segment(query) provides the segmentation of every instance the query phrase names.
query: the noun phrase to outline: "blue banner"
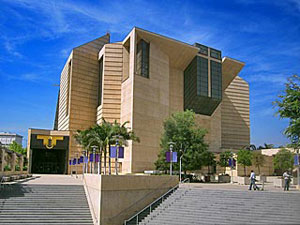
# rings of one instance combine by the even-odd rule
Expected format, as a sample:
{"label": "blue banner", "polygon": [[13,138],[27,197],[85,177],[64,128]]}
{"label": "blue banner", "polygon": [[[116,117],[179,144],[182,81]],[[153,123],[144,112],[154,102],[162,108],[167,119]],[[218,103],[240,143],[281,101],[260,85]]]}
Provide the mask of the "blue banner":
{"label": "blue banner", "polygon": [[88,163],[88,157],[86,155],[84,158],[84,163]]}
{"label": "blue banner", "polygon": [[[117,146],[111,146],[110,149],[110,158],[116,158]],[[118,158],[124,158],[124,147],[120,146],[118,148]]]}
{"label": "blue banner", "polygon": [[89,159],[90,162],[93,162],[94,160],[94,155],[95,154],[91,153]]}
{"label": "blue banner", "polygon": [[295,155],[294,158],[294,164],[295,166],[299,165],[299,155]]}
{"label": "blue banner", "polygon": [[83,163],[84,161],[84,157],[82,155],[79,160],[80,163]]}
{"label": "blue banner", "polygon": [[69,160],[69,165],[72,165],[72,160]]}
{"label": "blue banner", "polygon": [[75,165],[76,165],[76,160],[77,162],[76,158],[74,158],[72,164]]}
{"label": "blue banner", "polygon": [[166,162],[171,162],[171,161],[173,162],[177,162],[177,152],[172,152],[172,154],[171,156],[171,152],[166,152]]}

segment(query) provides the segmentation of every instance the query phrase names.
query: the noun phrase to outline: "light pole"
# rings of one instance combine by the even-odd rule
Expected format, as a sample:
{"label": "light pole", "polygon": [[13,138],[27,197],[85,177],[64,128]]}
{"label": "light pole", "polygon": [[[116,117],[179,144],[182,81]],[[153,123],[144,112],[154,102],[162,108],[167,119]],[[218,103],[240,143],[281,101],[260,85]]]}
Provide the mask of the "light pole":
{"label": "light pole", "polygon": [[170,156],[170,175],[172,175],[172,169],[173,155],[173,148],[175,143],[173,142],[169,142]]}
{"label": "light pole", "polygon": [[234,166],[233,157],[233,153],[231,150],[231,184],[233,184],[233,164]]}
{"label": "light pole", "polygon": [[180,184],[182,180],[182,158],[184,154],[184,151],[181,143],[181,148],[180,152],[181,150],[180,163]]}
{"label": "light pole", "polygon": [[116,139],[116,151],[115,166],[115,172],[117,176],[118,174],[118,158],[119,146],[119,142],[121,138],[122,138],[124,137],[120,135],[116,135],[112,137]]}
{"label": "light pole", "polygon": [[85,167],[85,158],[86,152],[84,149],[82,153],[83,155],[83,172],[82,173],[84,179]]}
{"label": "light pole", "polygon": [[296,153],[298,164],[297,170],[298,180],[298,188],[300,188],[300,169],[299,154],[299,149],[297,149],[297,155]]}

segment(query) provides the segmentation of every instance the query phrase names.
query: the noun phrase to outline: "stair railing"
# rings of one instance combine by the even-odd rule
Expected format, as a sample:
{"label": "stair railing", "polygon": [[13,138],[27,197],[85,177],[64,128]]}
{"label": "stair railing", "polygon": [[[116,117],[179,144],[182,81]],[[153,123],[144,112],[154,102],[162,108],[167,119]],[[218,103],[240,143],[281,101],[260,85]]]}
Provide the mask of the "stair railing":
{"label": "stair railing", "polygon": [[[172,188],[160,197],[145,207],[137,213],[128,219],[124,221],[124,225],[138,225],[140,221],[138,220],[143,219],[147,216],[141,215],[146,212],[147,213],[148,211],[148,215],[160,204],[171,194],[177,190],[179,186],[179,184],[176,185],[176,186]],[[180,183],[186,183],[187,181],[189,182],[190,180],[191,179],[187,178]]]}

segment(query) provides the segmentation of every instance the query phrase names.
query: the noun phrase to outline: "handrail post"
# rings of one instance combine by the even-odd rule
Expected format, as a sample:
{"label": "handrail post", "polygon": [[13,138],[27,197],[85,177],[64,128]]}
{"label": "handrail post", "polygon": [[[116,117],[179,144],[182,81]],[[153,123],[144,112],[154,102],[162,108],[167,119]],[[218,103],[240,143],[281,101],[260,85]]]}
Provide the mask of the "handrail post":
{"label": "handrail post", "polygon": [[137,213],[136,225],[138,225],[138,215]]}

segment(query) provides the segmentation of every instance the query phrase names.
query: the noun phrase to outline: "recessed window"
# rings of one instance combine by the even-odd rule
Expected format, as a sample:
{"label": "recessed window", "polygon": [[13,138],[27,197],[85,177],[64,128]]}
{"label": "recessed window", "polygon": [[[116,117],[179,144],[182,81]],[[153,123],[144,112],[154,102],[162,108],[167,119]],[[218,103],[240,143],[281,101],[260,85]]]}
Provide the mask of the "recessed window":
{"label": "recessed window", "polygon": [[98,106],[102,104],[102,88],[103,72],[103,57],[101,57],[101,59],[99,61],[99,81],[98,86],[99,84],[98,89]]}
{"label": "recessed window", "polygon": [[210,56],[213,58],[222,60],[221,59],[221,51],[214,49],[210,48]]}
{"label": "recessed window", "polygon": [[137,74],[138,74],[144,77],[149,78],[149,43],[148,43],[142,39],[138,42],[137,47],[137,65],[136,70],[137,68]]}

